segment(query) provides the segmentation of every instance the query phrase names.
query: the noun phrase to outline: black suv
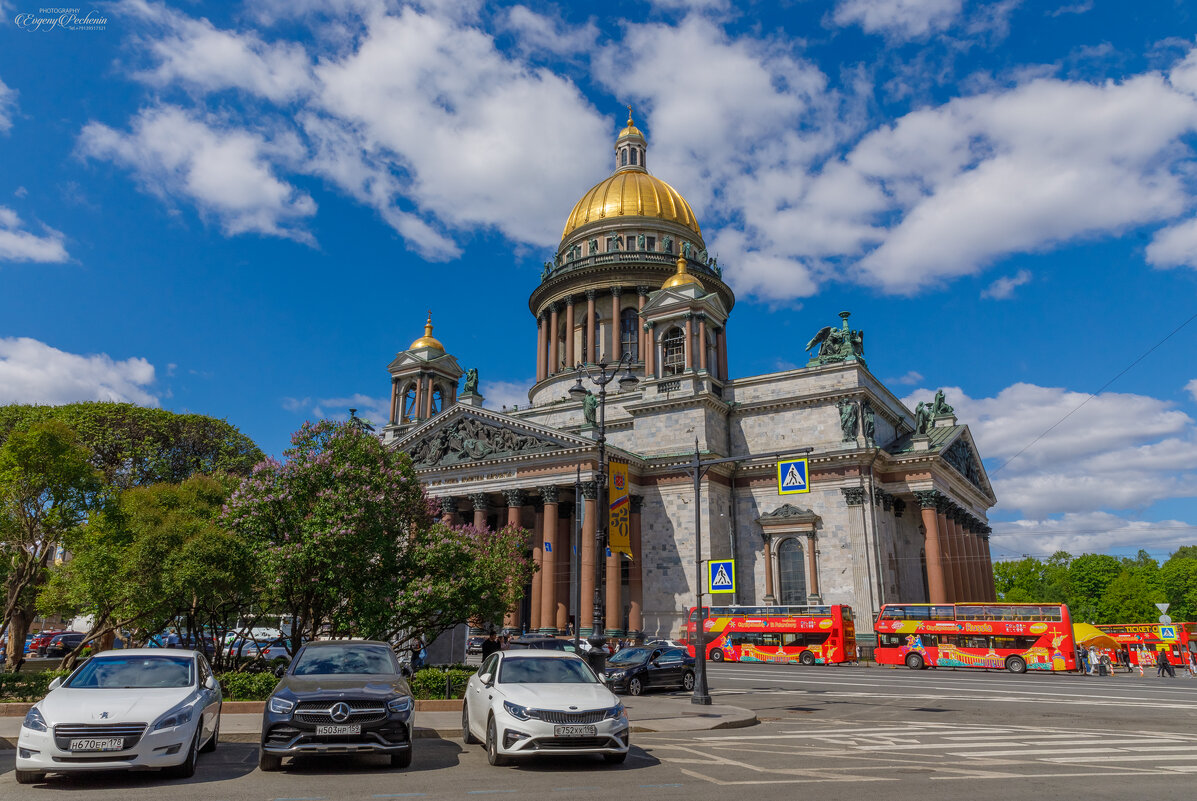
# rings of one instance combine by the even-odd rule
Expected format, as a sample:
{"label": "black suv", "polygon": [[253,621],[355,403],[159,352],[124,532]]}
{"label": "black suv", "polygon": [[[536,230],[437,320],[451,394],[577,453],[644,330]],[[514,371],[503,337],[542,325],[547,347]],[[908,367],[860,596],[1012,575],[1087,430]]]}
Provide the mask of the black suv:
{"label": "black suv", "polygon": [[624,692],[637,696],[649,688],[676,687],[689,691],[694,687],[694,672],[695,658],[688,655],[686,649],[641,646],[622,649],[606,661],[605,671],[609,687],[616,692]]}
{"label": "black suv", "polygon": [[302,647],[284,673],[265,706],[260,749],[259,768],[264,771],[279,770],[284,757],[314,754],[339,754],[368,753],[389,754],[393,767],[409,767],[412,756],[412,731],[414,723],[414,700],[392,648],[384,642],[344,640],[309,642]]}

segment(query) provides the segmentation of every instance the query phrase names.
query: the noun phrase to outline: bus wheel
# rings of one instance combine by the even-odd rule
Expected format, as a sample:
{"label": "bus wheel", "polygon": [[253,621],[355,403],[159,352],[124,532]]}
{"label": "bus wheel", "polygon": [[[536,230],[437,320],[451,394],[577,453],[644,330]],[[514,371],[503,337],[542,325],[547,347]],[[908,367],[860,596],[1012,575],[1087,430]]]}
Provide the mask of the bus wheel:
{"label": "bus wheel", "polygon": [[724,661],[724,652],[720,649],[713,649],[710,654],[710,659],[714,662],[720,662]]}
{"label": "bus wheel", "polygon": [[799,655],[799,660],[801,664],[809,666],[815,663],[814,655],[809,651],[804,651]]}
{"label": "bus wheel", "polygon": [[908,653],[905,659],[905,663],[907,667],[913,670],[922,670],[925,666],[924,659],[918,653]]}
{"label": "bus wheel", "polygon": [[1007,659],[1005,665],[1006,669],[1011,673],[1020,674],[1025,673],[1027,669],[1025,660],[1017,656],[1012,656]]}

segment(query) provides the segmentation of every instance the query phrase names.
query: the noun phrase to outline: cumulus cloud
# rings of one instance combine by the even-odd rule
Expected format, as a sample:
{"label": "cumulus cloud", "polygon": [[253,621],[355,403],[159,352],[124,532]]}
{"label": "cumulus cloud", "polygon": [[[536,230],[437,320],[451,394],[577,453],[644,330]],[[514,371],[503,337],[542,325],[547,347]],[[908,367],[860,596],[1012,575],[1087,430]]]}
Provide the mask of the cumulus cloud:
{"label": "cumulus cloud", "polygon": [[567,56],[586,53],[593,47],[598,35],[598,30],[592,20],[577,28],[571,28],[562,21],[538,13],[522,5],[516,5],[500,16],[501,25],[517,34],[517,45],[528,52],[542,51]]}
{"label": "cumulus cloud", "polygon": [[[1019,514],[1033,520],[1066,513],[1086,514],[1099,511],[1144,509],[1162,499],[1197,496],[1197,428],[1193,419],[1167,402],[1144,395],[1106,392],[1093,397],[1059,388],[1017,382],[990,398],[971,398],[958,388],[944,388],[961,422],[968,424],[986,464],[999,502],[994,511],[1000,514]],[[929,398],[934,390],[918,390],[906,399],[908,406]]]}
{"label": "cumulus cloud", "polygon": [[923,380],[924,376],[916,371],[912,370],[900,377],[887,379],[886,384],[897,384],[901,385],[912,386]]}
{"label": "cumulus cloud", "polygon": [[1185,386],[1185,390],[1192,396],[1195,401],[1197,401],[1197,378],[1189,381]]}
{"label": "cumulus cloud", "polygon": [[12,125],[12,119],[16,112],[17,106],[16,100],[17,92],[9,87],[0,79],[0,133],[5,133],[11,129]]}
{"label": "cumulus cloud", "polygon": [[1197,267],[1197,219],[1191,219],[1156,232],[1146,250],[1146,256],[1149,263],[1156,267],[1167,268],[1182,266]]}
{"label": "cumulus cloud", "polygon": [[530,379],[525,381],[482,381],[479,389],[485,400],[485,406],[492,409],[511,408],[517,406],[527,406],[529,402],[528,395],[528,390],[534,382]]}
{"label": "cumulus cloud", "polygon": [[79,136],[80,153],[91,158],[110,161],[133,171],[145,189],[166,198],[187,200],[195,204],[202,214],[216,218],[227,234],[257,233],[311,242],[311,236],[300,225],[317,210],[312,198],[277,176],[273,160],[290,161],[302,156],[297,142],[285,136],[272,140],[246,129],[227,126],[223,121],[202,119],[176,106],[165,106],[143,110],[133,121],[129,132],[119,131],[97,122],[88,123]]}
{"label": "cumulus cloud", "polygon": [[924,37],[929,33],[945,29],[961,14],[963,0],[840,0],[833,13],[833,21],[840,26],[859,25],[866,33],[881,34],[897,39],[912,39]]}
{"label": "cumulus cloud", "polygon": [[1153,553],[1170,552],[1183,545],[1192,545],[1197,534],[1197,526],[1180,520],[1142,521],[1128,520],[1107,512],[1067,513],[1058,519],[1044,520],[1022,520],[994,523],[991,538],[991,551],[996,559],[1018,558],[1025,554],[1042,558],[1061,550],[1077,555],[1084,553],[1115,553],[1143,549]]}
{"label": "cumulus cloud", "polygon": [[63,351],[32,338],[10,337],[0,339],[0,403],[35,403],[52,405],[83,401],[106,401],[129,402],[145,406],[157,406],[160,399],[149,389],[155,383],[155,367],[141,356],[118,361],[105,354],[81,355]]}
{"label": "cumulus cloud", "polygon": [[286,397],[281,401],[282,408],[290,412],[302,415],[307,414],[319,419],[346,420],[350,417],[350,409],[356,409],[356,415],[368,421],[377,428],[385,425],[389,422],[390,404],[390,397],[375,397],[357,393],[344,397],[323,398],[313,399],[309,397],[302,398]]}
{"label": "cumulus cloud", "polygon": [[7,207],[0,206],[0,261],[23,262],[56,263],[67,261],[69,257],[64,245],[64,234],[46,226],[42,226],[44,233],[40,236],[23,229],[23,222],[16,212]]}
{"label": "cumulus cloud", "polygon": [[1031,280],[1031,273],[1025,269],[1021,269],[1012,276],[1005,276],[997,279],[981,293],[981,298],[1000,299],[1008,299],[1012,297],[1016,288],[1025,284]]}

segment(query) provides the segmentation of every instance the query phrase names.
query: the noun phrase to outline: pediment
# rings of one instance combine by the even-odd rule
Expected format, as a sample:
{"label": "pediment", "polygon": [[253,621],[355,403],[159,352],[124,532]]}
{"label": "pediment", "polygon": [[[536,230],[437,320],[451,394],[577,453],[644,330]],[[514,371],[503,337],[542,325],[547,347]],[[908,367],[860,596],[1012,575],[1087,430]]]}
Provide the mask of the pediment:
{"label": "pediment", "polygon": [[820,517],[815,512],[786,503],[774,510],[760,516],[757,520],[760,525],[801,523],[816,523],[820,521]]}
{"label": "pediment", "polygon": [[416,469],[440,468],[474,464],[520,456],[552,453],[556,451],[594,448],[593,441],[532,424],[497,412],[457,404],[448,411],[425,422],[396,443],[394,447],[409,454]]}
{"label": "pediment", "polygon": [[992,488],[975,443],[967,426],[959,426],[959,432],[939,449],[940,457],[962,476],[989,497],[995,498]]}
{"label": "pediment", "polygon": [[431,369],[451,378],[460,377],[464,372],[451,354],[443,354],[431,359],[426,359],[408,350],[398,353],[388,367],[388,371],[393,374],[403,372],[408,368]]}
{"label": "pediment", "polygon": [[696,298],[685,292],[673,288],[660,290],[651,294],[641,312],[641,317],[650,317],[654,312],[663,311],[668,311],[680,306],[702,310],[720,320],[726,319],[728,314],[725,307],[717,292],[709,292]]}

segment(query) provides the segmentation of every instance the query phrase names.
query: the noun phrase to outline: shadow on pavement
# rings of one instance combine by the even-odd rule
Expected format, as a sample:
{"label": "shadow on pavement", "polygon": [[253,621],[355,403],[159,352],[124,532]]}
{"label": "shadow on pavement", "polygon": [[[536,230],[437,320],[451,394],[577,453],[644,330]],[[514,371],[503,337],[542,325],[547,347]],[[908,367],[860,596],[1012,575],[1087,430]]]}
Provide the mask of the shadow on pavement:
{"label": "shadow on pavement", "polygon": [[[389,757],[378,755],[337,755],[296,757],[284,761],[281,774],[310,775],[332,775],[355,771],[367,770],[376,772],[393,770],[397,773],[409,773],[443,769],[456,766],[463,749],[458,743],[438,738],[416,739],[412,762],[408,768],[390,768]],[[254,769],[257,764],[257,747],[254,746]]]}
{"label": "shadow on pavement", "polygon": [[536,773],[540,772],[553,773],[583,773],[639,770],[659,765],[661,761],[633,744],[625,762],[621,764],[608,764],[600,756],[553,756],[547,755],[518,760],[513,766],[516,770]]}
{"label": "shadow on pavement", "polygon": [[[194,775],[189,779],[169,778],[160,771],[112,771],[78,772],[66,774],[50,774],[45,781],[33,786],[39,789],[76,792],[92,792],[104,789],[170,787],[204,784],[238,778],[252,772],[257,767],[257,746],[252,744],[222,743],[215,753],[201,755]],[[16,751],[7,749],[0,752],[0,774],[7,779],[14,767]]]}

